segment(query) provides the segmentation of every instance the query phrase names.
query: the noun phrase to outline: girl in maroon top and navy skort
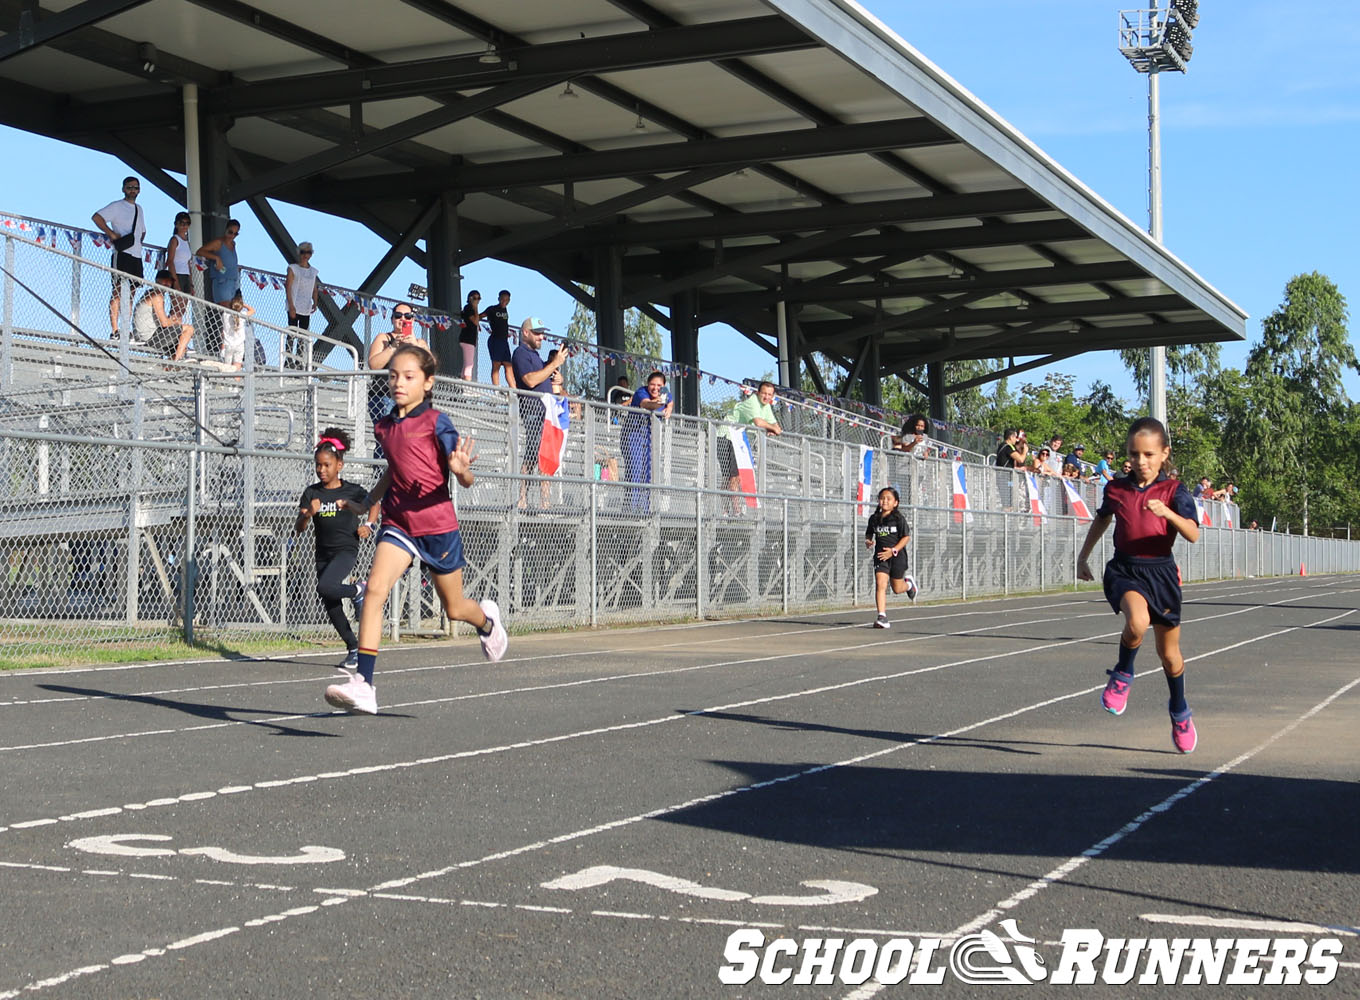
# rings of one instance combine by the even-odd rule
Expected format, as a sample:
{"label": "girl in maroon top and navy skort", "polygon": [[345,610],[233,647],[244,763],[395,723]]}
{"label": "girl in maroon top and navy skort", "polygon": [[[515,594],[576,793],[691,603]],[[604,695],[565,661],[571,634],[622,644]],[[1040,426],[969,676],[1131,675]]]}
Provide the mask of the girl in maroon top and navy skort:
{"label": "girl in maroon top and navy skort", "polygon": [[428,351],[415,345],[402,343],[388,361],[390,395],[394,401],[392,411],[374,426],[389,466],[366,499],[365,510],[370,511],[381,500],[382,519],[360,615],[358,672],[344,684],[331,685],[325,693],[327,703],[354,713],[378,714],[373,677],[385,603],[394,584],[416,559],[425,563],[448,618],[472,623],[480,635],[483,652],[492,662],[502,659],[508,643],[497,605],[488,599],[478,603],[462,596],[463,546],[447,480],[450,474],[465,488],[474,484],[472,438],[460,437],[447,416],[431,407],[428,398],[433,388],[437,361]]}
{"label": "girl in maroon top and navy skort", "polygon": [[1102,694],[1102,706],[1113,715],[1123,714],[1134,677],[1133,662],[1149,625],[1154,628],[1157,649],[1169,687],[1173,746],[1183,754],[1195,750],[1197,735],[1184,694],[1184,662],[1180,649],[1181,577],[1171,551],[1178,536],[1194,544],[1200,535],[1195,503],[1183,485],[1163,472],[1170,458],[1170,441],[1164,424],[1152,418],[1141,418],[1130,426],[1126,449],[1133,468],[1127,478],[1111,480],[1078,557],[1078,576],[1085,581],[1094,579],[1087,561],[1094,546],[1115,519],[1114,555],[1103,574],[1104,594],[1114,610],[1126,616],[1117,663]]}

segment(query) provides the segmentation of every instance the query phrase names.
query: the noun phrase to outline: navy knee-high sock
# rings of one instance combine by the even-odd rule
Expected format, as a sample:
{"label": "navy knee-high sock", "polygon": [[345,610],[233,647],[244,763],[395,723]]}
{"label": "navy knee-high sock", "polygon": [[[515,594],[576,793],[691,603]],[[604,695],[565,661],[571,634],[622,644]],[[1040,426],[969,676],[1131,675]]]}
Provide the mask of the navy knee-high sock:
{"label": "navy knee-high sock", "polygon": [[1118,659],[1116,670],[1121,673],[1131,676],[1134,672],[1134,660],[1138,652],[1138,647],[1129,648],[1120,641]]}
{"label": "navy knee-high sock", "polygon": [[1168,675],[1167,680],[1170,696],[1169,710],[1173,713],[1182,713],[1188,708],[1184,691],[1184,672],[1173,677]]}
{"label": "navy knee-high sock", "polygon": [[366,683],[372,684],[377,654],[377,650],[366,650],[360,646],[358,658],[358,673]]}

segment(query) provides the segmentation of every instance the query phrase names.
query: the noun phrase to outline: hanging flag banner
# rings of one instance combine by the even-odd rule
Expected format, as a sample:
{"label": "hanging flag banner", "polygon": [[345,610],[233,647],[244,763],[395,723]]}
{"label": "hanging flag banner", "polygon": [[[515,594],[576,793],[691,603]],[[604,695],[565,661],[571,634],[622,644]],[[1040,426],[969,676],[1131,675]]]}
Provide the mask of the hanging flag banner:
{"label": "hanging flag banner", "polygon": [[545,409],[544,427],[541,436],[538,458],[539,473],[549,476],[555,475],[561,467],[566,448],[567,436],[570,423],[568,401],[566,397],[554,395],[550,393],[539,393]]}
{"label": "hanging flag banner", "polygon": [[973,519],[968,498],[965,467],[961,459],[956,456],[953,460],[953,494],[954,522],[959,523],[966,521],[971,524]]}
{"label": "hanging flag banner", "polygon": [[856,492],[856,498],[859,503],[858,515],[862,517],[866,515],[867,502],[869,498],[870,485],[872,481],[873,449],[867,446],[861,446],[860,453],[859,469]]}
{"label": "hanging flag banner", "polygon": [[1066,490],[1069,506],[1073,514],[1080,520],[1089,521],[1093,520],[1093,516],[1088,506],[1071,480],[1064,478],[1063,483]]}
{"label": "hanging flag banner", "polygon": [[1029,510],[1035,515],[1032,523],[1036,526],[1047,523],[1047,512],[1041,498],[1036,473],[1028,473],[1024,476]]}
{"label": "hanging flag banner", "polygon": [[729,427],[728,433],[735,460],[740,491],[746,496],[746,505],[750,508],[759,508],[759,502],[756,496],[756,483],[752,455],[744,431],[739,427]]}
{"label": "hanging flag banner", "polygon": [[1206,506],[1200,499],[1196,498],[1195,503],[1198,513],[1201,526],[1212,526],[1212,522]]}

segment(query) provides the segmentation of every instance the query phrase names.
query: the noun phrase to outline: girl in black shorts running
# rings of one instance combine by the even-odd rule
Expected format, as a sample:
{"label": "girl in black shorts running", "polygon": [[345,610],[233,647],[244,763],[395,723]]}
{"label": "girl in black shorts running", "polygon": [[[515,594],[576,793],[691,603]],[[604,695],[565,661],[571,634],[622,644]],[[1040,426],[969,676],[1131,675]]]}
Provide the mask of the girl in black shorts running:
{"label": "girl in black shorts running", "polygon": [[1104,594],[1113,609],[1125,617],[1117,663],[1102,694],[1102,706],[1114,716],[1124,713],[1134,675],[1133,662],[1150,624],[1154,628],[1157,649],[1169,688],[1173,746],[1181,753],[1193,752],[1198,738],[1184,694],[1184,662],[1180,649],[1181,578],[1171,551],[1178,536],[1194,544],[1200,535],[1195,503],[1183,485],[1165,473],[1170,457],[1170,441],[1164,424],[1150,417],[1136,420],[1129,429],[1126,450],[1133,469],[1127,477],[1110,481],[1078,558],[1078,576],[1085,581],[1094,579],[1087,558],[1113,518],[1115,522],[1114,553],[1103,574]]}
{"label": "girl in black shorts running", "polygon": [[884,487],[878,494],[879,506],[869,517],[865,538],[866,547],[874,552],[875,595],[877,615],[872,627],[886,629],[890,627],[886,612],[886,592],[890,583],[895,594],[907,593],[909,599],[915,600],[916,588],[914,580],[907,574],[908,560],[906,548],[910,540],[911,529],[899,508],[900,497],[895,487]]}

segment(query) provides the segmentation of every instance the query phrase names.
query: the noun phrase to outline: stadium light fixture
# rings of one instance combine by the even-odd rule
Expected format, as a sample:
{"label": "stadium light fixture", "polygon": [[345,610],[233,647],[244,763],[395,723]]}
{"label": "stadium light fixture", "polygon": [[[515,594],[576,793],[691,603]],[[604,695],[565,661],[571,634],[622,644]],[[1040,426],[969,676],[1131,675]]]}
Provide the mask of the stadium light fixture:
{"label": "stadium light fixture", "polygon": [[[1135,70],[1148,76],[1149,164],[1149,235],[1159,244],[1163,242],[1162,222],[1159,75],[1168,71],[1185,73],[1194,51],[1192,33],[1199,23],[1198,0],[1166,0],[1166,6],[1119,11],[1119,49]],[[1166,423],[1166,379],[1165,346],[1150,348],[1149,408],[1152,416]]]}

